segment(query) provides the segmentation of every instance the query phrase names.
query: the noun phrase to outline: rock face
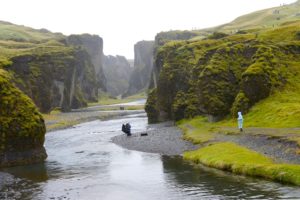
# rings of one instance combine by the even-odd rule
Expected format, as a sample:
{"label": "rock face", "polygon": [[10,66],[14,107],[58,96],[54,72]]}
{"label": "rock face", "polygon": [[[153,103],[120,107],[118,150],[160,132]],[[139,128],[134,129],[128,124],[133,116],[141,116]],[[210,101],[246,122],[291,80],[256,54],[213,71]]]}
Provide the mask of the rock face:
{"label": "rock face", "polygon": [[[157,81],[157,87],[154,86],[149,95],[145,108],[149,118],[149,122],[154,122],[169,119],[179,120],[183,118],[193,117],[197,115],[209,116],[212,121],[218,120],[230,114],[234,115],[238,111],[245,113],[257,102],[269,96],[271,92],[285,85],[292,73],[294,64],[291,61],[299,60],[300,47],[296,36],[298,23],[285,25],[275,30],[261,30],[259,33],[245,32],[228,36],[224,35],[221,37],[195,41],[171,41],[158,48],[155,61],[155,66],[158,70],[159,74],[159,78]],[[284,32],[285,38],[281,37]]]}
{"label": "rock face", "polygon": [[194,37],[200,36],[205,37],[203,36],[207,33],[204,32],[190,31],[185,30],[187,31],[172,31],[162,32],[158,33],[155,37],[154,45],[154,49],[153,53],[154,57],[153,69],[151,73],[151,77],[149,83],[149,88],[156,88],[159,75],[161,68],[161,58],[156,57],[159,49],[161,47],[168,42],[173,41],[177,41],[188,40]]}
{"label": "rock face", "polygon": [[73,108],[77,108],[87,106],[87,102],[98,101],[98,90],[106,91],[106,80],[104,74],[102,65],[103,59],[103,41],[99,36],[86,34],[80,35],[72,35],[68,37],[61,34],[53,33],[44,29],[38,30],[16,25],[10,23],[0,22],[0,29],[6,30],[0,34],[0,45],[1,49],[0,56],[0,67],[8,71],[13,77],[14,84],[31,98],[42,113],[48,113],[53,109],[59,107],[63,111],[69,111]]}
{"label": "rock face", "polygon": [[143,90],[144,89],[148,88],[149,83],[152,70],[153,66],[153,59],[154,41],[141,41],[137,43],[136,43],[134,47],[134,68],[129,81],[129,87],[125,95],[126,96],[128,96],[136,93]]}
{"label": "rock face", "polygon": [[108,55],[110,56],[104,56],[103,63],[103,68],[104,72],[107,82],[107,92],[114,96],[122,95],[126,92],[129,85],[129,80],[132,70],[130,66],[130,64],[124,56],[112,56]]}
{"label": "rock face", "polygon": [[63,47],[59,52],[41,52],[37,54],[33,53],[29,55],[16,56],[11,58],[12,62],[12,65],[6,68],[9,71],[14,74],[16,85],[32,99],[41,111],[46,113],[50,111],[54,108],[59,107],[64,111],[68,111],[72,108],[78,108],[84,106],[86,106],[88,101],[97,101],[98,89],[95,75],[95,70],[89,56],[85,50]]}
{"label": "rock face", "polygon": [[20,165],[38,162],[41,162],[46,159],[47,155],[43,146],[44,142],[44,136],[46,131],[44,121],[42,117],[29,97],[28,97],[18,89],[11,83],[12,81],[7,72],[0,69],[0,167]]}
{"label": "rock face", "polygon": [[67,43],[70,45],[74,46],[81,47],[87,51],[89,56],[90,56],[92,64],[94,65],[94,68],[96,75],[97,84],[100,90],[105,91],[106,91],[107,87],[106,79],[105,74],[103,68],[103,61],[104,57],[103,50],[103,39],[100,37],[96,35],[84,34],[80,35],[70,35],[67,39]]}

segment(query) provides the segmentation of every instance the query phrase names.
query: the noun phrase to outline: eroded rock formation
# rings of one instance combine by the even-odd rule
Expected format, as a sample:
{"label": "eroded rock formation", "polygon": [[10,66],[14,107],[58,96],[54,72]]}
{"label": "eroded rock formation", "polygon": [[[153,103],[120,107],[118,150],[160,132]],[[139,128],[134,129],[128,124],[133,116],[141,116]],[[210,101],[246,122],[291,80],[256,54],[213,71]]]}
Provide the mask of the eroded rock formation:
{"label": "eroded rock formation", "polygon": [[107,92],[114,96],[122,95],[126,92],[129,85],[129,81],[132,70],[132,67],[130,67],[130,64],[124,56],[118,56],[120,55],[115,56],[112,56],[108,55],[110,56],[105,56],[103,60],[103,68],[107,82]]}
{"label": "eroded rock formation", "polygon": [[129,81],[129,87],[125,96],[127,96],[131,95],[148,88],[152,70],[153,66],[153,59],[154,41],[141,41],[137,43],[136,43],[134,47],[134,68]]}

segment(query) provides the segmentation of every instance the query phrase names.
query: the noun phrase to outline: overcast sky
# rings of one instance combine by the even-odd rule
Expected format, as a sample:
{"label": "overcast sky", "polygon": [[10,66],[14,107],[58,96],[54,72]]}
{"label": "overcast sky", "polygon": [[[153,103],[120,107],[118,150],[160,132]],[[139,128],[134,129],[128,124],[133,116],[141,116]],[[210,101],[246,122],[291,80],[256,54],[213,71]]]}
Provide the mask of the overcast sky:
{"label": "overcast sky", "polygon": [[154,40],[155,34],[162,31],[175,30],[189,30],[195,28],[205,28],[214,26],[229,22],[241,15],[258,10],[271,7],[278,6],[283,3],[291,3],[297,0],[195,0],[1,0],[1,4],[0,20],[7,21],[36,28],[45,28],[54,32],[61,32],[67,35],[72,34],[88,33],[100,35],[104,40],[104,53],[107,55],[123,55],[129,58],[133,58],[133,45],[140,40]]}

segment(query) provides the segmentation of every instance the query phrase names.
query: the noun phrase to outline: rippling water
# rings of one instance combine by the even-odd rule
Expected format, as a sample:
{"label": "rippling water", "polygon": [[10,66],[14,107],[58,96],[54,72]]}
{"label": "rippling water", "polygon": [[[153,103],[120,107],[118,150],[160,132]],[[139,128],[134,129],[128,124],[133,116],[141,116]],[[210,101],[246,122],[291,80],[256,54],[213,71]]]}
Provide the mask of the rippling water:
{"label": "rippling water", "polygon": [[252,178],[232,175],[232,174],[201,167],[195,167],[184,161],[179,157],[170,157],[128,150],[122,148],[112,143],[110,138],[123,133],[119,132],[121,123],[130,122],[134,131],[143,131],[149,128],[156,128],[147,126],[147,118],[143,115],[130,115],[125,118],[103,121],[95,121],[83,124],[64,130],[52,132],[46,135],[46,147],[49,159],[43,164],[10,168],[0,171],[0,199],[68,199],[133,200],[164,199],[168,200],[183,199],[293,199],[300,198],[300,188],[288,186]]}

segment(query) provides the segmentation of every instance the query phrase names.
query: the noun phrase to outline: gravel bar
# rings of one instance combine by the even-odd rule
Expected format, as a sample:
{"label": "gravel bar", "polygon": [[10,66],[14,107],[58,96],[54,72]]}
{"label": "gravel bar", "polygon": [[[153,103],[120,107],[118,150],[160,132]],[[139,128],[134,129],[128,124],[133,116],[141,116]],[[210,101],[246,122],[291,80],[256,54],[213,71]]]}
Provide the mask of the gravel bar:
{"label": "gravel bar", "polygon": [[199,148],[198,146],[194,145],[190,142],[186,141],[182,139],[182,133],[180,129],[176,127],[172,126],[173,127],[161,127],[150,130],[143,132],[149,134],[146,136],[141,136],[142,133],[135,133],[130,136],[122,135],[116,136],[112,138],[112,142],[122,147],[127,149],[141,151],[143,152],[156,153],[164,155],[182,155],[183,151],[195,150]]}

